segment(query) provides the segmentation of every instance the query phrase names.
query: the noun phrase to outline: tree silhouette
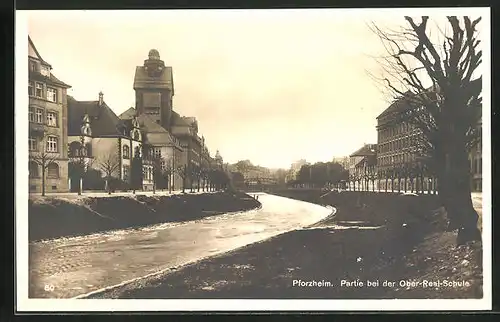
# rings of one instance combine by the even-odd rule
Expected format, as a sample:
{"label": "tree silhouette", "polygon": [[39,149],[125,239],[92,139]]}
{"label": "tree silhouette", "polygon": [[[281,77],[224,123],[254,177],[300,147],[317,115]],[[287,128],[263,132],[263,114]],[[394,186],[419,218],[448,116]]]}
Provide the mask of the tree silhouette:
{"label": "tree silhouette", "polygon": [[372,29],[380,38],[388,54],[379,61],[384,71],[381,79],[386,87],[401,104],[401,110],[397,117],[415,126],[421,134],[419,142],[419,153],[432,159],[438,180],[439,197],[447,212],[451,229],[458,229],[457,244],[481,239],[481,235],[477,226],[478,216],[472,205],[468,156],[468,151],[480,141],[481,100],[482,78],[475,75],[482,61],[482,51],[479,46],[480,42],[476,27],[482,18],[472,19],[467,16],[462,17],[448,16],[446,22],[438,26],[442,38],[438,44],[428,28],[429,17],[422,16],[419,23],[409,16],[405,17],[407,26],[395,31],[382,29],[373,24]]}
{"label": "tree silhouette", "polygon": [[185,193],[186,184],[186,180],[189,175],[189,170],[187,165],[181,165],[176,168],[176,173],[181,177],[182,181],[182,193]]}
{"label": "tree silhouette", "polygon": [[111,180],[113,176],[114,173],[119,170],[119,166],[120,166],[118,158],[115,154],[109,153],[108,153],[99,158],[98,163],[100,170],[104,173],[106,182],[106,186],[108,194],[111,194]]}
{"label": "tree silhouette", "polygon": [[59,154],[55,153],[45,152],[30,152],[29,157],[30,160],[34,162],[39,166],[41,167],[42,171],[42,177],[41,175],[42,183],[42,196],[45,196],[46,192],[46,186],[45,188],[46,182],[46,172],[49,165],[53,163],[58,158]]}

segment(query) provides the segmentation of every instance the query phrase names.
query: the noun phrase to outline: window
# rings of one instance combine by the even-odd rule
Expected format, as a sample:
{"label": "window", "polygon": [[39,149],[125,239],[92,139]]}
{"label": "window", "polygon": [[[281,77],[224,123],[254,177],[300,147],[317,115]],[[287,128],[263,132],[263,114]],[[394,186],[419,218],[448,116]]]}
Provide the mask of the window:
{"label": "window", "polygon": [[69,156],[72,157],[79,156],[81,151],[81,143],[77,141],[74,141],[69,144]]}
{"label": "window", "polygon": [[35,114],[34,109],[33,107],[29,107],[29,121],[31,122],[35,122]]}
{"label": "window", "polygon": [[43,98],[43,84],[41,83],[36,82],[35,85],[36,85],[35,88],[35,96],[39,98]]}
{"label": "window", "polygon": [[29,64],[29,71],[34,72],[36,71],[36,63],[32,61],[30,61]]}
{"label": "window", "polygon": [[57,102],[57,90],[53,88],[47,87],[47,99],[52,102]]}
{"label": "window", "polygon": [[36,115],[35,122],[39,123],[43,123],[43,109],[37,108],[36,111]]}
{"label": "window", "polygon": [[28,92],[29,92],[29,96],[34,96],[34,83],[31,81],[29,81]]}
{"label": "window", "polygon": [[57,163],[53,162],[52,162],[48,165],[47,170],[47,174],[48,178],[58,178],[59,176],[59,167]]}
{"label": "window", "polygon": [[47,138],[47,146],[46,148],[47,152],[57,152],[58,150],[58,138],[54,136],[50,136],[48,137]]}
{"label": "window", "polygon": [[123,180],[127,181],[129,178],[129,167],[128,165],[124,165],[123,168]]}
{"label": "window", "polygon": [[123,158],[125,159],[129,159],[130,157],[130,149],[128,145],[124,145],[126,146],[123,146]]}
{"label": "window", "polygon": [[39,177],[39,171],[38,165],[37,163],[33,161],[29,161],[29,176],[30,178],[34,178]]}
{"label": "window", "polygon": [[30,137],[29,140],[29,151],[36,151],[37,149],[37,143],[35,138]]}
{"label": "window", "polygon": [[46,114],[47,124],[48,126],[52,126],[56,127],[57,125],[57,114],[54,112],[47,112]]}
{"label": "window", "polygon": [[157,147],[156,147],[154,148],[153,149],[153,156],[159,158],[161,158],[161,148]]}

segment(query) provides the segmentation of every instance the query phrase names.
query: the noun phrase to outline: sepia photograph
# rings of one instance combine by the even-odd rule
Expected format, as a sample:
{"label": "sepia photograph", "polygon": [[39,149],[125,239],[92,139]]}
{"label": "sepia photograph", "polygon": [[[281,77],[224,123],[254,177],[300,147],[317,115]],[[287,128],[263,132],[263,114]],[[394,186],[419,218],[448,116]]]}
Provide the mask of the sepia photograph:
{"label": "sepia photograph", "polygon": [[18,311],[56,312],[83,311],[193,311],[478,310],[491,309],[491,189],[490,8],[176,10],[45,10],[16,12],[15,166],[16,296]]}

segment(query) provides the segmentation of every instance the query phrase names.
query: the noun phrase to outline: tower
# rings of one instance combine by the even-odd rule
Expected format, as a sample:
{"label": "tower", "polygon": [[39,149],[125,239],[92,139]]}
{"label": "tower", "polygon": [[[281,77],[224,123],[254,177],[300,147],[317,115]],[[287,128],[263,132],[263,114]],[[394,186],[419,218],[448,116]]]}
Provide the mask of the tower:
{"label": "tower", "polygon": [[144,60],[143,66],[137,66],[133,86],[136,93],[136,109],[138,114],[147,114],[159,124],[169,131],[171,124],[172,104],[172,100],[174,93],[172,68],[165,65],[164,61],[160,59],[159,52],[155,49],[151,49],[148,55],[148,59]]}

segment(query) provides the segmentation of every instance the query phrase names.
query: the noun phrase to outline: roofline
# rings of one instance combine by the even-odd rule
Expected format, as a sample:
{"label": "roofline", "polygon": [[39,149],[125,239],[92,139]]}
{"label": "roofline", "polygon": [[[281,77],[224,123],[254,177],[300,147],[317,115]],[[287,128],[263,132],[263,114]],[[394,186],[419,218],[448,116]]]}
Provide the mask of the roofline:
{"label": "roofline", "polygon": [[[33,42],[30,36],[28,34],[28,38],[29,44],[31,44],[35,52],[41,61],[46,64],[52,69],[52,66],[42,58]],[[31,57],[33,56],[28,56]],[[32,57],[35,58],[37,57]]]}

